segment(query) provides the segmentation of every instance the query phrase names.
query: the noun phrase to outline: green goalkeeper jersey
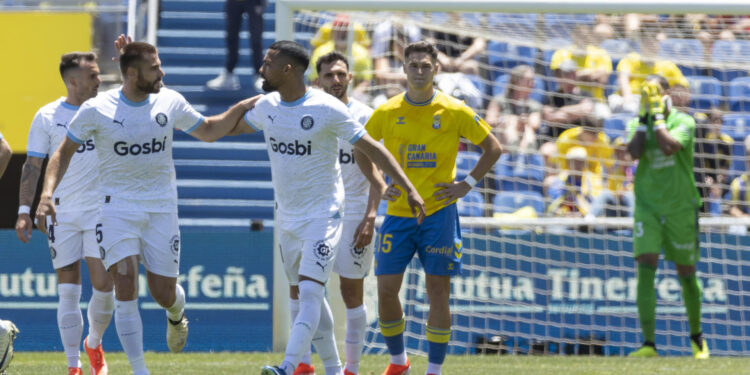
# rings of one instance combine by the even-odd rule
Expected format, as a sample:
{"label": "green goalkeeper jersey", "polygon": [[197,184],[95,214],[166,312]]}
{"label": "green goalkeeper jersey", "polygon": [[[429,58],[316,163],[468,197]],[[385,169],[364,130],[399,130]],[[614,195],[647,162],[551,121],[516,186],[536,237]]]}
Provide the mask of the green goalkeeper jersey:
{"label": "green goalkeeper jersey", "polygon": [[[639,158],[634,183],[634,190],[636,202],[636,208],[646,209],[656,214],[665,215],[699,207],[702,203],[696,185],[693,172],[693,163],[695,122],[691,115],[672,109],[666,120],[666,126],[671,136],[681,144],[682,148],[671,156],[665,155],[659,147],[653,129],[646,130],[646,142],[643,152]],[[632,140],[640,121],[635,118],[627,124],[628,141]]]}

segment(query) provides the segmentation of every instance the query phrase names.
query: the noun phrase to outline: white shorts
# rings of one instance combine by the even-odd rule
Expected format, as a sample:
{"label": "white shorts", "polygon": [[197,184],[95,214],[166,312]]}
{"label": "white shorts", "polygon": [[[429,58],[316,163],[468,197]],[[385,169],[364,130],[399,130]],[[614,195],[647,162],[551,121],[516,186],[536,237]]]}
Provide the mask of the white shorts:
{"label": "white shorts", "polygon": [[365,277],[369,273],[373,261],[374,235],[372,240],[368,245],[358,248],[353,247],[355,232],[362,219],[348,219],[345,217],[343,221],[343,227],[333,271],[342,277],[353,279],[360,279]]}
{"label": "white shorts", "polygon": [[134,255],[138,256],[139,260],[149,272],[167,277],[175,277],[179,276],[180,252],[180,235],[177,213],[153,213],[137,211],[124,211],[113,209],[108,209],[106,207],[102,208],[98,229],[101,233],[99,252],[104,266],[108,269],[124,258]]}
{"label": "white shorts", "polygon": [[328,281],[335,260],[338,242],[341,238],[342,220],[337,218],[300,221],[279,221],[279,247],[286,275],[290,285],[299,285],[299,274],[307,277],[323,283]]}
{"label": "white shorts", "polygon": [[48,242],[52,264],[54,269],[59,269],[76,262],[85,257],[100,258],[95,235],[95,227],[99,214],[97,209],[84,211],[64,212],[56,213],[57,225],[51,225],[51,220],[48,216]]}

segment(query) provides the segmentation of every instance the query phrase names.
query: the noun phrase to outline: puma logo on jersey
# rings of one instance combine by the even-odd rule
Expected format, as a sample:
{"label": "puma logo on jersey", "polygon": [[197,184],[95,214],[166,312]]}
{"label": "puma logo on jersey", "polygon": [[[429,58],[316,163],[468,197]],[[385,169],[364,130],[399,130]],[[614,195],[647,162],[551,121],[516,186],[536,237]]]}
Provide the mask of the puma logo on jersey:
{"label": "puma logo on jersey", "polygon": [[115,123],[121,126],[122,127],[124,127],[124,119],[125,121],[124,117],[121,121],[117,121],[116,119],[113,119],[113,123]]}
{"label": "puma logo on jersey", "polygon": [[67,124],[57,123],[56,122],[56,126],[62,127],[67,129]]}
{"label": "puma logo on jersey", "polygon": [[267,115],[268,119],[270,119],[271,123],[273,123],[275,119],[276,118],[270,115]]}

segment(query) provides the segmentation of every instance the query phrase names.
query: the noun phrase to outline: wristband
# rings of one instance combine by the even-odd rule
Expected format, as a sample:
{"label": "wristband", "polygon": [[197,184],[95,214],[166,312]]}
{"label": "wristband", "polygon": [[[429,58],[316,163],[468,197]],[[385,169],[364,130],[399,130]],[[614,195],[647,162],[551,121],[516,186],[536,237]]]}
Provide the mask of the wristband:
{"label": "wristband", "polygon": [[467,175],[463,180],[463,182],[465,182],[472,188],[477,184],[477,180],[474,178],[469,174],[467,174]]}
{"label": "wristband", "polygon": [[18,215],[25,214],[30,214],[30,206],[26,205],[20,205],[18,211]]}
{"label": "wristband", "polygon": [[666,126],[664,122],[660,122],[662,123],[659,123],[654,126],[654,130],[665,129],[666,131]]}
{"label": "wristband", "polygon": [[639,125],[641,126],[637,126],[636,131],[637,132],[646,132],[647,129],[645,125]]}

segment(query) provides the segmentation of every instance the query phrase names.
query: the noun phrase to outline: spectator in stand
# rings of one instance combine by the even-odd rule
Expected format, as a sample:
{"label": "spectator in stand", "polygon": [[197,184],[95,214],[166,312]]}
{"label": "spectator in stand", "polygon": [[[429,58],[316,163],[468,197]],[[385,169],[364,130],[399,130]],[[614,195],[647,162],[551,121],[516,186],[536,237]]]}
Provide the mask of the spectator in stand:
{"label": "spectator in stand", "polygon": [[653,74],[662,76],[668,80],[670,86],[678,84],[689,88],[688,81],[674,62],[658,58],[659,45],[654,33],[649,30],[642,28],[640,32],[641,54],[634,52],[629,54],[619,62],[617,68],[619,92],[609,96],[609,105],[613,112],[622,112],[637,113],[640,103],[640,87],[646,77]]}
{"label": "spectator in stand", "polygon": [[543,191],[547,192],[560,171],[558,165],[558,158],[557,147],[554,142],[546,142],[541,145],[539,149],[539,154],[543,157],[544,163]]}
{"label": "spectator in stand", "polygon": [[699,191],[703,201],[702,211],[713,216],[721,215],[725,209],[721,207],[721,199],[726,193],[730,180],[729,171],[731,164],[734,141],[731,136],[721,132],[723,112],[713,107],[707,114],[697,112],[693,115],[696,121],[694,163],[694,173]]}
{"label": "spectator in stand", "polygon": [[542,105],[529,97],[534,85],[534,71],[532,67],[527,65],[518,65],[511,70],[509,81],[503,94],[494,97],[487,107],[486,120],[493,128],[504,149],[514,153],[531,153],[537,149],[537,132],[540,126]]}
{"label": "spectator in stand", "polygon": [[750,134],[744,139],[744,145],[746,157],[746,168],[745,173],[733,180],[730,186],[730,203],[729,214],[734,217],[750,217]]}
{"label": "spectator in stand", "polygon": [[240,90],[240,78],[233,72],[239,59],[239,34],[244,12],[248,14],[248,26],[250,34],[250,41],[251,53],[255,74],[254,86],[256,91],[263,92],[261,88],[262,81],[259,71],[263,63],[262,35],[263,31],[263,13],[268,0],[226,0],[225,7],[226,29],[226,45],[227,51],[225,69],[219,76],[207,82],[207,87],[214,90]]}
{"label": "spectator in stand", "polygon": [[[609,138],[601,129],[602,120],[590,116],[585,118],[583,126],[575,127],[564,131],[558,138],[556,142],[559,155],[566,155],[571,148],[576,147],[582,147],[587,151],[588,161],[587,166],[588,170],[600,176],[604,175],[606,170],[614,165],[614,152]],[[561,168],[565,168],[565,161],[560,161]]]}
{"label": "spectator in stand", "polygon": [[582,125],[582,119],[592,114],[594,107],[590,93],[581,90],[580,86],[576,86],[576,72],[578,68],[576,63],[569,59],[558,64],[554,70],[554,74],[558,84],[558,88],[556,92],[551,92],[545,97],[544,104],[542,111],[542,118],[546,122],[541,131],[542,139],[546,141],[550,141],[554,142],[561,133],[570,128]]}
{"label": "spectator in stand", "polygon": [[626,149],[626,143],[624,138],[619,137],[614,140],[612,145],[614,149],[615,158],[614,165],[609,169],[607,177],[607,185],[608,189],[602,191],[592,203],[591,216],[596,217],[600,216],[617,217],[632,217],[634,205],[634,201],[633,184],[635,172],[635,164]]}
{"label": "spectator in stand", "polygon": [[600,175],[591,172],[587,165],[588,156],[585,148],[578,146],[570,148],[565,154],[566,167],[552,182],[547,192],[551,202],[547,209],[547,213],[554,216],[571,217],[583,217],[591,213],[593,199],[602,191],[603,183]]}
{"label": "spectator in stand", "polygon": [[[354,63],[352,69],[354,80],[354,88],[351,95],[362,101],[367,102],[367,90],[370,85],[372,77],[372,60],[369,51],[366,46],[361,43],[354,41],[352,45],[351,55],[354,57]],[[332,23],[331,27],[331,40],[326,41],[321,44],[314,50],[310,60],[310,66],[314,67],[319,57],[335,50],[347,56],[348,46],[348,34],[350,26],[350,21],[348,16],[344,14],[339,14]],[[312,82],[317,78],[317,74],[316,69],[309,69],[308,79]]]}
{"label": "spectator in stand", "polygon": [[372,103],[373,107],[377,107],[391,97],[401,93],[406,89],[406,76],[403,70],[404,59],[403,54],[405,46],[421,39],[421,32],[419,28],[413,25],[399,24],[387,20],[375,26],[372,39],[372,53],[374,60],[374,74],[376,86]]}
{"label": "spectator in stand", "polygon": [[607,52],[598,46],[602,41],[595,38],[591,28],[585,25],[576,25],[572,34],[573,40],[573,46],[556,50],[551,59],[550,64],[550,69],[557,70],[561,64],[571,60],[576,64],[577,68],[575,79],[579,83],[581,90],[589,93],[594,98],[600,101],[605,101],[604,92],[604,87],[608,84],[609,77],[613,70],[611,58]]}
{"label": "spectator in stand", "polygon": [[[485,39],[478,37],[473,37],[456,32],[432,31],[427,39],[438,48],[438,61],[441,67],[441,71],[448,73],[458,72],[470,75],[479,75],[479,62],[475,59],[485,52],[487,43]],[[447,23],[452,30],[459,30],[461,25],[465,23],[460,14],[456,12],[451,12]]]}

